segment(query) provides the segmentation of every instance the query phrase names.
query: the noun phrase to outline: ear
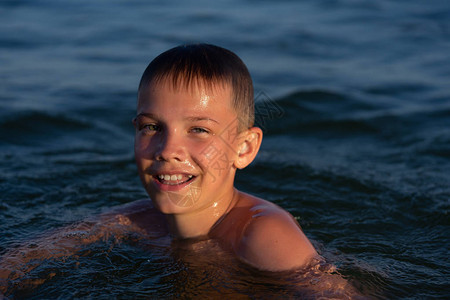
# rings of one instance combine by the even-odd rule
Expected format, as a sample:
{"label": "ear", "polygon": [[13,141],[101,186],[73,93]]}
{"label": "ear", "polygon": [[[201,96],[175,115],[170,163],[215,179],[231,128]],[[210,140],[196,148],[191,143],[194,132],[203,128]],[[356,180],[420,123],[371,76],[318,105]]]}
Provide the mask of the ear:
{"label": "ear", "polygon": [[257,127],[253,127],[241,133],[240,144],[239,142],[237,157],[234,163],[234,166],[239,169],[245,168],[247,166],[253,161],[257,154],[259,150],[262,140],[263,134],[261,129]]}

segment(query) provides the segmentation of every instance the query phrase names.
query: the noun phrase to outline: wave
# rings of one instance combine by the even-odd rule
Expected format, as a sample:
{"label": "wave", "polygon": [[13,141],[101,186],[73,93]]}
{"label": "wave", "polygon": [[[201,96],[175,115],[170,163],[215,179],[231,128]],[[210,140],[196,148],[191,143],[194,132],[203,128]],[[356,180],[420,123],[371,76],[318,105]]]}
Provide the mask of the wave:
{"label": "wave", "polygon": [[[309,91],[298,91],[276,100],[269,104],[273,106],[276,105],[281,112],[278,118],[268,118],[264,119],[264,129],[270,134],[299,134],[312,133],[316,134],[319,132],[327,133],[354,134],[358,133],[363,134],[376,132],[378,128],[367,122],[367,114],[372,114],[378,107],[350,96],[334,92],[319,90],[311,90]],[[256,101],[256,115],[258,118],[258,112],[268,106],[266,101],[262,103]],[[261,125],[260,121],[257,125]]]}
{"label": "wave", "polygon": [[60,113],[54,113],[31,110],[29,111],[22,111],[11,114],[0,121],[0,139],[4,142],[19,145],[34,145],[53,140],[59,137],[84,131],[91,129],[94,127],[93,123],[75,116],[70,116]]}
{"label": "wave", "polygon": [[[315,136],[328,138],[359,137],[363,135],[391,140],[402,140],[407,139],[412,140],[423,139],[427,129],[436,129],[448,127],[450,111],[448,99],[431,99],[422,103],[406,103],[402,100],[395,102],[388,103],[384,100],[380,100],[373,95],[358,96],[325,90],[309,90],[295,92],[275,100],[265,99],[265,101],[256,102],[257,125],[262,124],[266,134],[272,135]],[[268,107],[279,111],[278,115],[266,113]],[[258,111],[263,112],[263,122],[258,120]]]}

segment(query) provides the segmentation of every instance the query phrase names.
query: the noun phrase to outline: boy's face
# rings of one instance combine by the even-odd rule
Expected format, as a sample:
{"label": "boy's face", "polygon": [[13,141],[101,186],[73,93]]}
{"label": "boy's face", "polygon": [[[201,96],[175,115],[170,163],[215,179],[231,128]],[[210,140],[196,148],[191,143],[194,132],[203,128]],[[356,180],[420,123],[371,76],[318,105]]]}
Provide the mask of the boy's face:
{"label": "boy's face", "polygon": [[170,79],[157,84],[151,84],[139,92],[137,114],[135,121],[136,132],[135,139],[135,157],[140,177],[146,190],[156,207],[161,211],[168,214],[185,213],[212,206],[217,206],[221,200],[233,196],[233,183],[236,169],[233,164],[237,157],[238,137],[238,122],[237,115],[231,105],[232,92],[231,87],[227,85],[216,84],[207,89],[204,84],[195,82],[188,88],[181,86],[176,89],[172,86]]}

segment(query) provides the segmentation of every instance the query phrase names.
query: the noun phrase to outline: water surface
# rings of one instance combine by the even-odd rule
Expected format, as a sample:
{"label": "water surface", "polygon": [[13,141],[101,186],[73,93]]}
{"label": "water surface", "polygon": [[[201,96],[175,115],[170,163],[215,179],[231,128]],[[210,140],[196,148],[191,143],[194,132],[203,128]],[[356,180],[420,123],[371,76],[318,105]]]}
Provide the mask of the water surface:
{"label": "water surface", "polygon": [[[449,297],[449,232],[450,162],[450,4],[446,1],[324,1],[192,1],[49,1],[3,1],[0,5],[0,136],[0,254],[31,241],[43,232],[65,226],[146,196],[137,176],[133,160],[133,118],[137,84],[148,62],[162,51],[185,42],[209,42],[231,49],[245,60],[254,79],[256,93],[262,101],[276,101],[283,113],[263,119],[265,136],[259,156],[251,166],[237,175],[236,183],[239,188],[274,202],[293,214],[324,257],[363,294],[377,298],[440,299]],[[249,269],[237,262],[214,265],[215,257],[209,254],[192,256],[192,249],[171,245],[170,241],[147,241],[131,236],[117,244],[114,239],[94,244],[77,257],[44,262],[30,274],[30,278],[49,278],[44,284],[32,289],[20,283],[8,293],[13,297],[51,298],[141,296],[167,297],[217,295],[238,295],[257,298],[261,295],[293,295],[287,278],[277,282],[267,274]]]}

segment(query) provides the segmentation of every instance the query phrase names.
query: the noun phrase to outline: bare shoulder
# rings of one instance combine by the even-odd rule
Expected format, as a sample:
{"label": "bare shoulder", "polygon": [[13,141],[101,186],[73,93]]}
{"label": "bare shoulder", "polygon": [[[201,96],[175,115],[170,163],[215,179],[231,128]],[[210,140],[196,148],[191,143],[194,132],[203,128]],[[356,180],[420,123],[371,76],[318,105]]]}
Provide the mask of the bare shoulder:
{"label": "bare shoulder", "polygon": [[298,268],[307,265],[312,259],[318,255],[316,251],[292,215],[278,206],[262,199],[245,194],[243,196],[242,205],[247,205],[252,214],[251,218],[243,230],[239,245],[236,253],[244,260],[250,264],[258,268],[273,271],[280,271]]}

